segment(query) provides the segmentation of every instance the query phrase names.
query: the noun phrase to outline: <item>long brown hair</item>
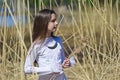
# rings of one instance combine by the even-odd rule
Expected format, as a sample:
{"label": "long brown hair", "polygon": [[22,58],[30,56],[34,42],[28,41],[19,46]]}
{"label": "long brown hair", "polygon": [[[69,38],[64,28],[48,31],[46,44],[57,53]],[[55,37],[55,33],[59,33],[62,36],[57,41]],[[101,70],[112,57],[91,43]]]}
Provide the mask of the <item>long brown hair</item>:
{"label": "long brown hair", "polygon": [[[48,26],[48,24],[51,18],[51,14],[55,13],[53,14],[57,15],[56,14],[54,10],[46,9],[41,9],[43,10],[39,11],[35,17],[34,24],[33,25],[33,29],[32,38],[34,42],[37,38],[41,38],[39,39],[44,40],[46,37]],[[51,36],[53,36],[53,33],[51,33]]]}

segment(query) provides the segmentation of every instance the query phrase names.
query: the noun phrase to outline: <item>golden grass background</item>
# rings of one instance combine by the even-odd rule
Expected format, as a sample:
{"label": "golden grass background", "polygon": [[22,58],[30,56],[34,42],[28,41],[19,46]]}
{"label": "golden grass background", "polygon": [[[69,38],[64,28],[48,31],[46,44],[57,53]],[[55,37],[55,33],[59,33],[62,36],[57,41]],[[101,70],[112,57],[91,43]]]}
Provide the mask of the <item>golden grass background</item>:
{"label": "golden grass background", "polygon": [[[119,56],[120,50],[120,23],[119,0],[116,0],[115,4],[113,6],[112,2],[107,2],[111,0],[105,0],[103,5],[100,5],[99,1],[97,0],[89,0],[91,3],[91,5],[87,5],[85,0],[78,0],[78,5],[77,9],[74,9],[74,7],[72,3],[69,5],[65,5],[68,7],[63,6],[59,6],[56,4],[55,10],[58,14],[58,18],[60,14],[64,15],[64,19],[60,25],[59,24],[58,29],[55,34],[62,37],[65,51],[66,55],[67,56],[77,48],[80,47],[82,48],[80,52],[79,53],[74,55],[76,62],[77,62],[75,66],[64,70],[68,78],[68,80],[119,80],[120,78],[120,54]],[[4,9],[8,9],[9,15],[11,15],[16,26],[12,27],[6,27],[5,25],[6,21],[4,21],[4,26],[3,24],[0,28],[0,80],[37,80],[38,76],[34,74],[30,75],[25,75],[23,71],[23,69],[25,58],[27,54],[27,52],[32,40],[31,38],[32,28],[34,17],[34,16],[39,9],[44,8],[46,7],[42,1],[43,0],[40,1],[41,5],[40,5],[38,10],[36,7],[36,3],[34,3],[35,7],[31,12],[29,4],[25,5],[24,0],[17,0],[16,3],[17,4],[16,9],[17,7],[16,15],[18,15],[20,19],[21,18],[20,16],[24,14],[27,16],[27,20],[28,22],[24,25],[20,22],[17,23],[14,17],[6,0],[2,0],[4,1],[4,5],[2,6]],[[3,15],[6,16],[6,12],[4,12]],[[29,0],[27,0],[27,3],[29,3]],[[50,5],[51,9],[52,5]]]}

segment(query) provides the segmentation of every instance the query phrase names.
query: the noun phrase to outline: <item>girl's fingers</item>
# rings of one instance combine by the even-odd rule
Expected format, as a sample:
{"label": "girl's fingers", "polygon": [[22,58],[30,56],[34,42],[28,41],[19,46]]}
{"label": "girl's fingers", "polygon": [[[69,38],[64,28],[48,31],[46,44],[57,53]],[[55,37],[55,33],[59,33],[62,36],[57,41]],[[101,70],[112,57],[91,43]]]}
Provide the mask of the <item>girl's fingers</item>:
{"label": "girl's fingers", "polygon": [[62,66],[64,67],[62,68],[66,68],[70,67],[70,61],[67,57],[64,61]]}

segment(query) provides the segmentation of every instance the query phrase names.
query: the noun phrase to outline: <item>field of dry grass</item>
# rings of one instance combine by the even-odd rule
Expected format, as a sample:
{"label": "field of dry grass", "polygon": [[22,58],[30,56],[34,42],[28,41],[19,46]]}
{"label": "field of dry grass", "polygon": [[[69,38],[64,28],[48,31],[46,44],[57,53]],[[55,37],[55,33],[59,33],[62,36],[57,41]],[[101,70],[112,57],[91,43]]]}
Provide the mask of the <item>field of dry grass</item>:
{"label": "field of dry grass", "polygon": [[[104,5],[100,6],[99,2],[96,0],[96,2],[91,2],[92,6],[87,6],[85,1],[82,1],[78,3],[78,9],[74,10],[72,4],[67,6],[67,9],[65,8],[54,9],[57,11],[58,15],[60,14],[64,15],[64,19],[58,27],[58,29],[55,34],[62,37],[65,51],[67,57],[71,52],[72,52],[79,47],[81,47],[81,51],[76,54],[74,54],[74,56],[76,60],[76,65],[73,67],[64,70],[68,78],[68,80],[119,80],[120,78],[120,54],[119,56],[120,50],[120,20],[120,14],[118,4],[118,0],[116,0],[116,2],[114,6],[112,3],[108,3],[107,0],[105,0]],[[29,7],[29,5],[25,6],[24,2],[22,3],[18,0],[17,5],[17,15],[19,16],[23,14],[26,14],[28,22],[24,25],[19,22],[17,23],[13,15],[9,9],[9,7],[8,3],[4,0],[5,4],[3,6],[4,9],[8,9],[9,13],[12,17],[15,24],[15,26],[13,27],[6,27],[5,24],[5,20],[3,25],[0,28],[0,80],[37,80],[37,75],[25,75],[23,71],[23,68],[26,55],[29,47],[31,43],[31,36],[33,16],[31,14]],[[26,7],[24,11],[21,11],[20,7],[22,4],[22,7]],[[34,12],[36,13],[36,6]],[[5,11],[4,13],[4,17],[6,15]],[[44,5],[41,6],[45,7]]]}

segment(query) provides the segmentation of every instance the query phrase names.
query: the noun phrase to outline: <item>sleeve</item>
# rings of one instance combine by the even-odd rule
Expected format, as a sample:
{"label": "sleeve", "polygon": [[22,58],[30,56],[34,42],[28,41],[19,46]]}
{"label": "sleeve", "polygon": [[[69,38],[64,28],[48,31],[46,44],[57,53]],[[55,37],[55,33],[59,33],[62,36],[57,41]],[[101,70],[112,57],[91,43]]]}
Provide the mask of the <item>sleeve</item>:
{"label": "sleeve", "polygon": [[36,49],[32,44],[28,52],[28,56],[27,54],[25,62],[24,67],[24,71],[26,74],[37,73],[41,74],[48,73],[51,71],[51,68],[47,67],[36,67],[32,64],[35,62],[37,56]]}
{"label": "sleeve", "polygon": [[58,41],[62,48],[61,51],[61,60],[62,58],[61,65],[63,63],[65,59],[65,55],[63,47],[63,45],[61,37],[57,37],[56,39],[57,43]]}
{"label": "sleeve", "polygon": [[[63,46],[62,39],[59,37],[58,36],[58,41],[62,47],[62,51],[61,55],[62,59],[62,64],[65,59],[65,56]],[[74,66],[76,64],[75,60],[73,56],[70,57],[70,62],[71,66]]]}
{"label": "sleeve", "polygon": [[33,64],[35,60],[36,56],[36,51],[35,53],[34,45],[32,44],[28,51],[28,56],[27,54],[24,66],[24,72],[27,73],[32,73],[33,71],[32,72],[33,68]]}
{"label": "sleeve", "polygon": [[70,57],[70,65],[73,66],[76,64],[74,57],[72,57],[74,56]]}

